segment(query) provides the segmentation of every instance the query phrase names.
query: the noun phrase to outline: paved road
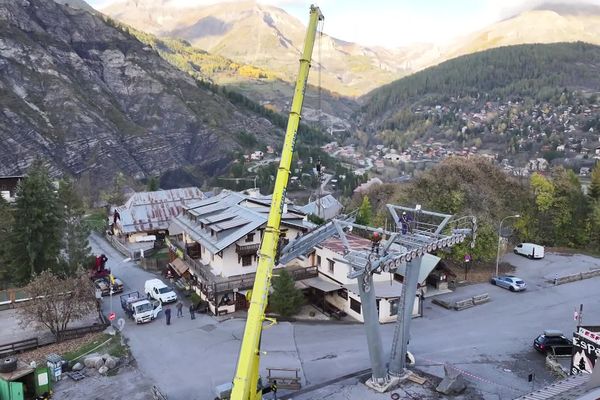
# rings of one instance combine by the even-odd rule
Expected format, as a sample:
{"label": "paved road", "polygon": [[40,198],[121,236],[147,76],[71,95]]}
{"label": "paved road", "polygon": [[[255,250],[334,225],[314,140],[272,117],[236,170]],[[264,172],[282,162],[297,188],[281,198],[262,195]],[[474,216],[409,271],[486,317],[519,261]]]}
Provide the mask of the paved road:
{"label": "paved road", "polygon": [[[531,277],[529,292],[514,293],[485,283],[480,286],[493,297],[490,303],[459,312],[445,310],[427,300],[425,304],[425,317],[413,320],[410,349],[416,355],[418,368],[439,376],[443,375],[442,363],[448,362],[467,373],[469,380],[482,394],[485,399],[511,399],[531,389],[526,376],[532,371],[536,372],[538,386],[553,379],[545,369],[543,357],[531,349],[532,339],[544,329],[553,328],[569,333],[574,329],[573,310],[584,302],[586,323],[600,323],[600,298],[597,294],[600,277],[554,287],[543,280],[544,270],[585,268],[597,260],[582,256],[564,257],[550,255],[544,260],[538,261],[516,258],[511,254],[506,260],[518,263],[517,274]],[[149,324],[137,326],[128,321],[124,332],[141,371],[163,389],[171,400],[213,399],[212,387],[232,379],[245,321],[234,319],[221,322],[211,316],[201,315],[193,322],[187,313],[184,319],[174,318],[172,326],[165,326],[164,316]],[[281,323],[263,332],[263,350],[268,353],[262,357],[261,366],[263,370],[267,367],[301,368],[305,386],[318,384],[369,367],[364,331],[361,325]],[[109,256],[109,266],[125,281],[126,289],[143,290],[144,280],[154,276],[131,263],[121,263],[122,257],[100,238],[91,241],[95,251],[101,251]],[[351,395],[352,388],[350,383],[343,397],[321,391],[297,397],[303,399],[341,398],[388,399],[389,395],[375,395],[365,398],[362,392]],[[393,324],[382,328],[384,342],[388,348],[393,332]],[[363,390],[354,383],[355,390]]]}

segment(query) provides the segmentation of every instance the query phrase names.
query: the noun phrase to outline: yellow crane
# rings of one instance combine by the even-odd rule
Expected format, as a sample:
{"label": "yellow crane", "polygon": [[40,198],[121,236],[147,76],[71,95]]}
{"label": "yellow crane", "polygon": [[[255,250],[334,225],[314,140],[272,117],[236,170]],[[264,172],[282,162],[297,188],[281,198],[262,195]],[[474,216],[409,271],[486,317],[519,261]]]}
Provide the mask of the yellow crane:
{"label": "yellow crane", "polygon": [[308,26],[291,108],[288,121],[280,163],[277,174],[266,228],[259,252],[259,260],[243,337],[231,394],[231,400],[262,400],[262,390],[258,387],[260,352],[260,344],[270,285],[280,233],[280,223],[285,200],[291,165],[310,66],[313,49],[319,21],[323,20],[323,15],[318,7],[311,5],[309,25]]}

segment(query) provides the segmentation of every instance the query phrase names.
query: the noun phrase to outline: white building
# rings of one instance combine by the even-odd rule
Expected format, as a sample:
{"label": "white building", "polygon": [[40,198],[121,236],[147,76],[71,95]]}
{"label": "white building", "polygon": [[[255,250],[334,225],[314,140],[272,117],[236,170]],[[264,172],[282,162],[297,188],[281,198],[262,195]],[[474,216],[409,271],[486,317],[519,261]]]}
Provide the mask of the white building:
{"label": "white building", "polygon": [[[312,295],[311,297],[317,306],[321,305],[324,309],[338,309],[357,320],[363,322],[361,303],[356,279],[350,279],[346,276],[351,270],[351,266],[343,257],[343,243],[336,235],[316,246],[314,252],[309,255],[308,262],[317,267],[318,277],[300,281],[307,287],[311,287]],[[404,266],[396,274],[384,273],[373,275],[374,285],[373,289],[376,294],[379,313],[379,321],[383,323],[395,321],[398,310],[398,302],[402,289]],[[413,316],[421,315],[422,294],[426,292],[426,280],[439,261],[439,258],[432,255],[426,254],[423,259],[418,280],[419,288],[413,311]],[[353,250],[371,249],[371,241],[354,235],[348,235],[347,237]]]}
{"label": "white building", "polygon": [[[215,197],[186,204],[183,213],[172,222],[171,233],[176,233],[177,238],[172,242],[173,252],[183,259],[190,266],[189,270],[197,284],[197,292],[203,299],[208,301],[211,311],[215,314],[229,313],[247,307],[246,293],[252,288],[258,263],[257,255],[266,225],[271,201],[269,197],[254,197],[234,192],[224,191]],[[291,206],[286,206],[281,221],[281,241],[292,239],[312,229],[315,225],[308,222],[304,213]],[[316,275],[316,269],[290,265],[289,269],[296,280]],[[294,265],[299,264],[293,260]]]}
{"label": "white building", "polygon": [[323,219],[328,220],[332,219],[339,215],[343,207],[341,203],[330,194],[319,199],[309,203],[301,208],[302,211],[307,214],[313,214]]}

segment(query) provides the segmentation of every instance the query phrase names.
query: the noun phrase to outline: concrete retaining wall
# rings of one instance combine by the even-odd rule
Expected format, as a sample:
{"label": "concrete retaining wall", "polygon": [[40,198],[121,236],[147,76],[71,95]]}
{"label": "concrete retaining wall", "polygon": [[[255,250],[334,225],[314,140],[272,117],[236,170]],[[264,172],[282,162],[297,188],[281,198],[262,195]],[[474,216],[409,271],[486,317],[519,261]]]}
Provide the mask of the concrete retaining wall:
{"label": "concrete retaining wall", "polygon": [[447,309],[451,309],[459,311],[490,301],[490,297],[488,293],[485,293],[466,298],[458,300],[445,300],[438,298],[434,298],[431,303],[437,304]]}
{"label": "concrete retaining wall", "polygon": [[585,279],[589,279],[600,275],[600,269],[593,270],[569,275],[562,276],[554,279],[547,281],[556,285],[559,285],[576,281]]}

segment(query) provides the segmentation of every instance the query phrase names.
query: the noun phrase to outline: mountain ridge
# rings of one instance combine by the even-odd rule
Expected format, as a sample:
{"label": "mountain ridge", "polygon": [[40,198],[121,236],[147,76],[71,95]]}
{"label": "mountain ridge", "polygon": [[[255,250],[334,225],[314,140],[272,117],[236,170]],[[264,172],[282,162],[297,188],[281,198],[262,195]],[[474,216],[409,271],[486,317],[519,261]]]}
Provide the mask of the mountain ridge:
{"label": "mountain ridge", "polygon": [[234,151],[244,149],[238,137],[241,132],[258,136],[261,142],[272,143],[282,133],[269,120],[250,110],[233,104],[226,98],[201,86],[191,77],[167,63],[151,48],[92,13],[43,0],[0,0],[0,95],[0,173],[6,175],[23,174],[35,158],[40,158],[49,166],[53,176],[92,177],[96,188],[105,185],[118,171],[135,179],[159,175],[169,171],[186,170],[198,176],[198,183],[206,176],[222,170],[232,161]]}

